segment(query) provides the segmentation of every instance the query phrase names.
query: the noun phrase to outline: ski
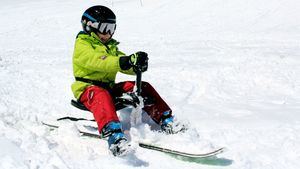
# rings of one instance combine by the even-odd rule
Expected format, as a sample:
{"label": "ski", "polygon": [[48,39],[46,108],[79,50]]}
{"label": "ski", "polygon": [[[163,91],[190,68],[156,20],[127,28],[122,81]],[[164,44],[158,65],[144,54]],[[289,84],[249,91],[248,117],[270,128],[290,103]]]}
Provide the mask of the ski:
{"label": "ski", "polygon": [[[83,130],[78,128],[78,132],[82,135],[80,136],[85,136],[94,138],[103,139],[100,135],[92,132],[87,131],[83,131]],[[55,129],[59,128],[59,125],[55,124],[50,124],[52,123],[42,121],[42,124],[51,128],[57,128]]]}
{"label": "ski", "polygon": [[[224,152],[227,149],[224,147],[213,150],[209,152],[203,153],[191,153],[180,151],[175,150],[166,148],[153,144],[152,144],[140,142],[138,143],[139,147],[147,149],[164,153],[177,156],[191,158],[206,158],[213,157]],[[81,136],[89,137],[99,139],[103,139],[97,131],[93,132],[87,129],[85,125],[81,126],[77,125],[77,128]],[[56,129],[60,127],[58,126],[60,125],[47,122],[42,122],[42,124],[51,128],[55,128]],[[90,122],[92,122],[90,120],[86,119],[84,121],[86,120]]]}
{"label": "ski", "polygon": [[79,118],[75,117],[66,116],[64,117],[58,118],[57,121],[65,120],[76,121],[94,121],[95,123],[95,120],[93,119],[91,119]]}
{"label": "ski", "polygon": [[142,143],[140,141],[139,146],[148,149],[165,153],[178,156],[193,158],[205,158],[212,157],[224,152],[226,150],[224,147],[205,153],[200,153],[202,154],[194,153],[190,153],[174,150],[166,148],[161,147],[156,145],[144,143]]}

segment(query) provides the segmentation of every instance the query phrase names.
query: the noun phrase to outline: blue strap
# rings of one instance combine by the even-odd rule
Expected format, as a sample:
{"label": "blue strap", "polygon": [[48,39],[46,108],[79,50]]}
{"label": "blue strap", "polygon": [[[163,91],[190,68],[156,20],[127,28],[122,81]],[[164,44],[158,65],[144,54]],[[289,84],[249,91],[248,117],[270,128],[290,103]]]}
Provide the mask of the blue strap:
{"label": "blue strap", "polygon": [[84,13],[83,16],[87,17],[89,19],[94,22],[97,22],[97,20],[88,14],[86,13]]}

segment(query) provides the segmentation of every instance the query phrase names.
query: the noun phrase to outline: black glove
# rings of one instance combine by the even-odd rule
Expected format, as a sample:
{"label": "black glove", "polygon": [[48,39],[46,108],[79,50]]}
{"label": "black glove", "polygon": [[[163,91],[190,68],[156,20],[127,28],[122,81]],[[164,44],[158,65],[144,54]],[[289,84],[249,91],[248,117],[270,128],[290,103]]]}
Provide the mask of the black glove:
{"label": "black glove", "polygon": [[120,57],[119,62],[120,68],[123,70],[127,70],[133,67],[134,72],[140,71],[143,72],[147,71],[148,65],[148,54],[140,51],[140,52],[135,53],[130,55],[131,56],[126,56]]}

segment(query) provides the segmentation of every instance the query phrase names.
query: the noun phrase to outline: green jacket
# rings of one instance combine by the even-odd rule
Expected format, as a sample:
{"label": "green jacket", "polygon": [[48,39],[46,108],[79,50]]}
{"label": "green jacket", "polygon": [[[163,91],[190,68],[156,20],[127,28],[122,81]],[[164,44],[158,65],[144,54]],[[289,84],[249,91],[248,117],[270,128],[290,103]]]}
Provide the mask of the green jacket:
{"label": "green jacket", "polygon": [[[120,43],[113,39],[109,40],[106,44],[103,44],[95,33],[91,33],[91,35],[87,34],[81,31],[76,38],[75,47],[73,55],[73,73],[75,77],[79,77],[92,80],[96,80],[102,82],[109,83],[110,87],[114,85],[117,72],[134,75],[132,68],[126,71],[121,70],[119,63],[119,56],[125,56],[125,54],[117,49],[117,45]],[[81,95],[86,88],[92,84],[79,81],[75,81],[71,87],[75,98],[79,99]]]}

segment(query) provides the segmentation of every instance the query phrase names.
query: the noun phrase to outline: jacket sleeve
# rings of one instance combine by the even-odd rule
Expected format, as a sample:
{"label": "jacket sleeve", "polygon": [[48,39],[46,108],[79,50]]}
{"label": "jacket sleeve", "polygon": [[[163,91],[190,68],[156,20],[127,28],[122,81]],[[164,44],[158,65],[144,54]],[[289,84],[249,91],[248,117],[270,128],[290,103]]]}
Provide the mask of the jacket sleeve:
{"label": "jacket sleeve", "polygon": [[120,72],[128,75],[135,75],[135,73],[131,67],[129,70],[120,70]]}
{"label": "jacket sleeve", "polygon": [[117,72],[121,70],[119,64],[119,57],[109,55],[106,51],[105,48],[100,46],[95,48],[88,42],[79,38],[76,40],[73,59],[73,63],[83,67],[87,69],[98,71],[109,72]]}

